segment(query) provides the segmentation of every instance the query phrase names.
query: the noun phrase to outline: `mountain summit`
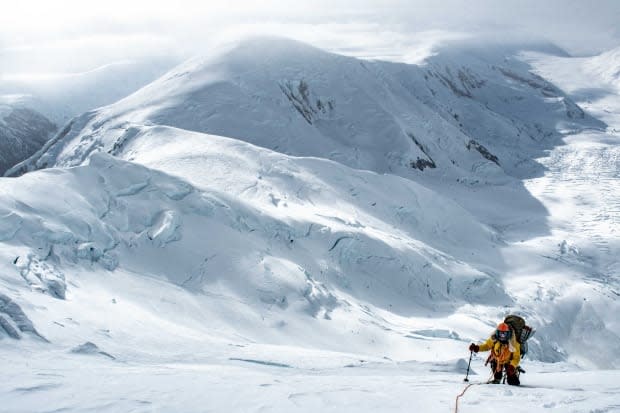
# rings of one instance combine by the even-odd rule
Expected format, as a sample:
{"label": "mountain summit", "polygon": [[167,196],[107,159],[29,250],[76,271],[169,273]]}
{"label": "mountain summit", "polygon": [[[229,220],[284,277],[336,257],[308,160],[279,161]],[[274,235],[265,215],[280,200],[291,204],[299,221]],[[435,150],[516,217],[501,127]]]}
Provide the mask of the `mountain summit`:
{"label": "mountain summit", "polygon": [[134,129],[146,125],[162,125],[234,138],[290,155],[328,158],[354,168],[411,177],[424,173],[448,174],[466,179],[498,180],[505,174],[518,175],[533,164],[532,157],[556,143],[558,123],[569,129],[599,125],[558,89],[530,72],[527,66],[515,59],[505,59],[500,52],[480,54],[480,48],[439,53],[421,66],[362,60],[332,54],[295,41],[277,38],[254,38],[219,48],[209,56],[188,61],[137,92],[115,104],[85,114],[73,120],[44,151],[11,173],[16,174],[41,167],[80,165],[95,151],[104,151],[120,156]]}

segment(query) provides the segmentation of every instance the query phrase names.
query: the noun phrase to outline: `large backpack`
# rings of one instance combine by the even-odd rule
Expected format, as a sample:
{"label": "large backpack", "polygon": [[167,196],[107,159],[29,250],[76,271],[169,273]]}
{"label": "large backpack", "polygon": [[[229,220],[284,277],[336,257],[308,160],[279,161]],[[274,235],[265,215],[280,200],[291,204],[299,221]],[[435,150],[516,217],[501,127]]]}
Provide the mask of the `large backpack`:
{"label": "large backpack", "polygon": [[521,317],[517,315],[509,315],[505,317],[504,323],[508,324],[512,329],[515,335],[516,340],[520,343],[521,353],[521,358],[527,353],[528,349],[528,345],[527,341],[535,332],[535,330],[529,326],[527,326],[525,320]]}

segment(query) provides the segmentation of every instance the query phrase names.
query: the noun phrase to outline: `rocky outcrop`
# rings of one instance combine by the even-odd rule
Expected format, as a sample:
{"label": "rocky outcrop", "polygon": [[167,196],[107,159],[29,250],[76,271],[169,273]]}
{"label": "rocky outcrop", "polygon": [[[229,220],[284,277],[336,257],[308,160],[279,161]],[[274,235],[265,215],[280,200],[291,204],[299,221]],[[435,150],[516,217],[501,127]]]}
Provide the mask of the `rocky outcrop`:
{"label": "rocky outcrop", "polygon": [[0,175],[2,175],[12,166],[28,158],[41,148],[49,139],[57,129],[56,125],[41,114],[31,109],[23,108],[0,107]]}

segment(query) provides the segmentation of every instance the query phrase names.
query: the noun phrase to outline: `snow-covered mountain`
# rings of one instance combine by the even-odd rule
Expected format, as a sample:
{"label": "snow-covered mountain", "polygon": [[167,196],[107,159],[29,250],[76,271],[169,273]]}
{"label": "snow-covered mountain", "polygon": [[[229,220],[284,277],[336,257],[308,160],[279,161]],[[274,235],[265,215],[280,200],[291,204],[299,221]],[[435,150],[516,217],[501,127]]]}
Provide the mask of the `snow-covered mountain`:
{"label": "snow-covered mountain", "polygon": [[[293,41],[261,38],[228,45],[206,57],[191,60],[121,101],[76,117],[35,155],[9,172],[20,177],[0,179],[0,354],[10,360],[7,374],[16,389],[0,388],[5,405],[25,409],[188,410],[358,411],[366,409],[402,411],[404,400],[426,412],[447,408],[461,388],[468,343],[486,338],[500,318],[510,312],[521,313],[539,330],[531,340],[524,381],[543,387],[525,398],[527,389],[477,391],[493,400],[511,398],[514,410],[567,405],[610,412],[619,404],[613,384],[618,371],[582,373],[577,368],[617,369],[619,300],[617,208],[619,147],[613,129],[615,115],[593,118],[572,100],[581,96],[546,79],[542,67],[513,47],[450,44],[420,66],[361,60],[331,54]],[[546,46],[535,53],[550,62],[571,59]],[[73,369],[87,364],[94,376],[76,381]],[[486,377],[482,359],[474,359],[474,372]],[[19,363],[41,374],[34,379]]]}
{"label": "snow-covered mountain", "polygon": [[423,66],[365,61],[333,54],[287,39],[260,38],[242,41],[216,51],[209,57],[191,60],[141,90],[113,105],[82,115],[42,153],[14,173],[54,165],[69,166],[82,164],[93,150],[102,150],[119,155],[135,125],[156,124],[236,138],[286,154],[328,158],[352,167],[411,177],[423,170],[437,169],[436,174],[448,174],[465,179],[501,179],[505,172],[512,175],[531,169],[532,157],[557,142],[557,129],[575,129],[603,125],[588,116],[557,88],[528,71],[529,66],[515,59],[505,58],[500,49],[455,46],[432,58]]}
{"label": "snow-covered mountain", "polygon": [[34,154],[61,128],[75,116],[92,109],[115,102],[154,80],[175,64],[175,59],[154,58],[132,61],[117,62],[82,73],[50,75],[0,76],[0,174],[4,174],[6,170]]}
{"label": "snow-covered mountain", "polygon": [[112,62],[112,63],[83,72],[73,73],[37,73],[13,75],[9,73],[0,75],[0,104],[4,103],[30,108],[42,114],[61,127],[74,117],[86,111],[113,103],[151,82],[179,63],[176,58],[145,58],[133,60]]}
{"label": "snow-covered mountain", "polygon": [[4,174],[6,170],[29,157],[42,148],[45,143],[51,138],[57,129],[56,125],[41,114],[31,109],[0,104],[0,174]]}
{"label": "snow-covered mountain", "polygon": [[597,75],[604,80],[615,86],[618,89],[620,89],[620,46],[597,56],[586,60],[586,68],[589,72]]}

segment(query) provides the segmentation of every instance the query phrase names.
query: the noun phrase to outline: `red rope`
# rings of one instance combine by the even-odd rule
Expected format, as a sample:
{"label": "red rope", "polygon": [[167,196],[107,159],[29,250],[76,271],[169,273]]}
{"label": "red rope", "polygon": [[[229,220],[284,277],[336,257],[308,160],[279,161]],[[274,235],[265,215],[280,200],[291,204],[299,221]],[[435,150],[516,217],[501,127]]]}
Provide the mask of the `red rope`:
{"label": "red rope", "polygon": [[459,400],[471,386],[480,384],[482,383],[474,383],[467,385],[464,389],[461,394],[459,394],[456,398],[455,409],[455,413],[458,413],[458,404]]}
{"label": "red rope", "polygon": [[490,380],[485,383],[472,383],[466,386],[461,393],[456,397],[455,406],[455,413],[458,413],[458,406],[459,398],[461,398],[470,387],[474,385],[488,384],[491,380],[493,376],[493,371],[489,379]]}

